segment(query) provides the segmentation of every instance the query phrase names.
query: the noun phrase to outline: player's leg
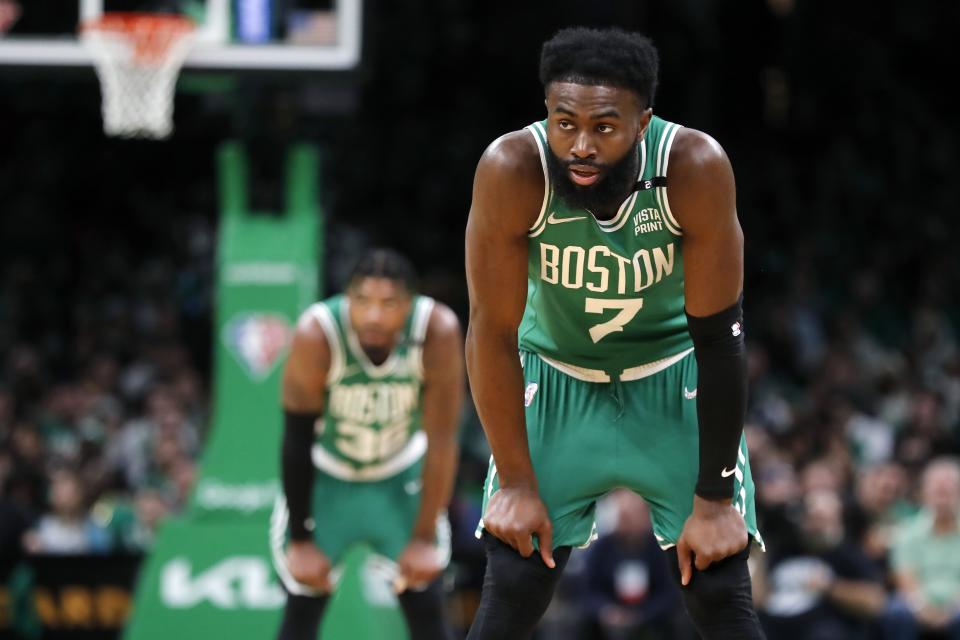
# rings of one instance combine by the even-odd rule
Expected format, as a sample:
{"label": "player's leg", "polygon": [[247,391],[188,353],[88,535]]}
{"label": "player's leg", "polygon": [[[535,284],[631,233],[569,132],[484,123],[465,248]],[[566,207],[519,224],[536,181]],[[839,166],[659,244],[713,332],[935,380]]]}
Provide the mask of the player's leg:
{"label": "player's leg", "polygon": [[325,596],[315,597],[294,595],[288,593],[280,628],[276,640],[317,640],[321,619],[329,598]]}
{"label": "player's leg", "polygon": [[[289,534],[288,525],[289,515],[284,498],[280,495],[275,503],[270,526],[270,543],[273,565],[277,575],[287,594],[287,600],[277,640],[316,640],[329,596],[294,580],[287,562],[286,551]],[[312,513],[317,514],[317,526],[314,531],[314,540],[317,546],[327,557],[333,567],[340,561],[346,549],[358,534],[353,525],[351,510],[356,503],[362,503],[363,489],[333,478],[318,469],[314,481]]]}
{"label": "player's leg", "polygon": [[[696,406],[697,369],[693,353],[664,371],[639,380],[624,383],[625,404],[627,420],[620,431],[629,464],[621,467],[627,485],[645,498],[650,506],[654,532],[661,548],[673,548],[692,509],[694,490],[699,470],[699,433]],[[686,608],[702,636],[708,640],[733,637],[751,639],[764,637],[752,604],[752,590],[747,564],[748,550],[715,564],[703,572],[695,570],[692,582],[681,590]],[[743,440],[736,469],[735,494],[731,504],[743,515],[749,535],[759,544],[763,543],[757,530],[753,497],[754,489],[745,442]],[[672,550],[668,559],[675,574],[679,576],[676,552]]]}
{"label": "player's leg", "polygon": [[[410,536],[419,513],[422,491],[422,463],[418,463],[391,478],[378,483],[377,500],[369,505],[371,510],[365,519],[368,523],[364,538],[378,554],[396,562],[410,540]],[[428,585],[408,588],[401,593],[398,598],[407,623],[411,640],[449,640],[454,636],[446,610],[441,577]],[[445,568],[449,562],[450,554],[451,535],[449,522],[444,514],[438,517],[436,525],[435,543],[441,566]]]}
{"label": "player's leg", "polygon": [[[609,462],[616,454],[616,446],[610,426],[620,409],[607,384],[579,380],[559,371],[528,351],[524,354],[525,414],[529,448],[540,495],[549,513],[553,527],[554,558],[558,565],[556,569],[548,569],[537,552],[527,559],[488,533],[483,534],[487,565],[480,606],[468,638],[523,638],[529,635],[549,603],[570,548],[588,543],[594,534],[594,517],[597,498],[616,485]],[[484,511],[490,498],[499,488],[499,478],[492,460],[484,491]],[[478,533],[483,531],[481,520]]]}
{"label": "player's leg", "polygon": [[525,559],[512,548],[488,533],[483,533],[483,543],[486,551],[487,563],[479,608],[466,640],[523,640],[531,637],[534,629],[548,607],[571,550],[569,546],[555,548],[553,555],[557,567],[553,569],[547,567],[537,553]]}
{"label": "player's leg", "polygon": [[[765,638],[753,605],[752,588],[747,562],[751,546],[741,552],[714,564],[704,571],[695,571],[689,585],[680,588],[684,605],[699,633],[706,640],[734,638],[746,640],[761,640]],[[680,575],[676,548],[672,547],[667,552],[671,573],[679,586]]]}
{"label": "player's leg", "polygon": [[453,636],[446,609],[442,585],[442,579],[437,579],[424,589],[406,589],[398,598],[408,625],[411,640],[451,640]]}

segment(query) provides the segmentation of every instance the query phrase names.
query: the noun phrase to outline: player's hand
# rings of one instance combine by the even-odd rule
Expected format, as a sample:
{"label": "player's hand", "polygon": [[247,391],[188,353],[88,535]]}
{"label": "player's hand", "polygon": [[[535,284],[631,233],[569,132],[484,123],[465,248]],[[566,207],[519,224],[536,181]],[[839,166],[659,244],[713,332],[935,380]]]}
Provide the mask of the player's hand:
{"label": "player's hand", "polygon": [[288,546],[287,553],[287,562],[292,576],[297,582],[314,589],[325,593],[331,590],[329,575],[331,567],[329,560],[316,545],[313,541],[291,541]]}
{"label": "player's hand", "polygon": [[536,535],[538,539],[540,555],[548,568],[555,568],[556,564],[552,556],[552,525],[546,508],[535,489],[527,487],[505,487],[494,492],[489,501],[483,519],[483,527],[493,535],[515,549],[524,557],[530,557],[534,550],[532,536]]}
{"label": "player's hand", "polygon": [[695,495],[693,511],[686,521],[677,544],[678,558],[682,585],[687,586],[691,580],[694,566],[701,571],[705,570],[713,563],[733,555],[745,548],[748,542],[747,530],[743,517],[732,505],[729,500],[718,501],[705,499]]}
{"label": "player's hand", "polygon": [[440,560],[440,555],[435,544],[421,539],[414,538],[405,548],[398,559],[400,573],[404,580],[406,586],[413,587],[419,587],[431,583],[443,570]]}

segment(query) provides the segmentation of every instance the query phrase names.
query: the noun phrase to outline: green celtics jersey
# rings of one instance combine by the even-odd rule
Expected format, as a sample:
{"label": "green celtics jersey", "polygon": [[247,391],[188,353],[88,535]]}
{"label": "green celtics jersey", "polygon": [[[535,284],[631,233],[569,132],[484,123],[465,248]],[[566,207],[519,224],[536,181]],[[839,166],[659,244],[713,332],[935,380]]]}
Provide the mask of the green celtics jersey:
{"label": "green celtics jersey", "polygon": [[573,208],[554,194],[546,164],[547,142],[545,120],[526,127],[534,137],[541,156],[546,183],[541,212],[529,232],[528,289],[526,307],[519,330],[519,346],[565,364],[619,374],[623,369],[659,361],[692,348],[684,311],[684,286],[681,241],[682,231],[670,211],[666,187],[669,152],[679,127],[654,116],[639,147],[638,188],[624,201],[614,218],[601,222],[586,209]]}
{"label": "green celtics jersey", "polygon": [[324,417],[318,421],[316,441],[311,454],[316,467],[337,478],[349,481],[374,481],[393,476],[414,464],[423,456],[427,447],[426,435],[421,429],[422,406],[422,351],[428,323],[435,302],[430,298],[418,295],[413,299],[410,313],[397,344],[386,361],[379,365],[373,364],[363,350],[349,320],[349,299],[342,294],[312,305],[310,311],[321,325],[330,348],[331,360],[326,387]]}

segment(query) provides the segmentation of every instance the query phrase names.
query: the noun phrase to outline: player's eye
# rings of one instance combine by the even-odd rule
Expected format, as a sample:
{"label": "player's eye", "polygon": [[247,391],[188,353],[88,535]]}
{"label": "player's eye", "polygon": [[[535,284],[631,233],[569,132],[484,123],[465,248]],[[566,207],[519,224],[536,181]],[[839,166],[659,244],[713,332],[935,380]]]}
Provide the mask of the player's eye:
{"label": "player's eye", "polygon": [[611,125],[607,124],[601,124],[597,126],[597,131],[600,133],[610,133],[615,129]]}
{"label": "player's eye", "polygon": [[559,128],[563,130],[569,130],[573,128],[573,123],[567,120],[560,120],[558,123]]}

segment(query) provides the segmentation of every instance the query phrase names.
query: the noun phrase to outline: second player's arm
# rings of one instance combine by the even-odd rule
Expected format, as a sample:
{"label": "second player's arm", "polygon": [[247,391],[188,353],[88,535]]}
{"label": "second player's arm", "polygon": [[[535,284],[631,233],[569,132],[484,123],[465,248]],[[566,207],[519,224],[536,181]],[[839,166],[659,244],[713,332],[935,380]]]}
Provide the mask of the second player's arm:
{"label": "second player's arm", "polygon": [[518,353],[518,329],[526,302],[528,243],[527,234],[542,206],[544,181],[533,139],[527,132],[517,132],[500,138],[486,150],[477,168],[466,234],[466,267],[470,304],[470,319],[466,342],[467,370],[476,407],[493,454],[501,489],[489,500],[484,518],[485,529],[528,557],[533,551],[531,535],[537,534],[544,561],[552,567],[552,530],[546,508],[539,499],[537,482],[529,452],[523,406],[523,378]]}
{"label": "second player's arm", "polygon": [[438,303],[433,310],[427,329],[423,354],[424,386],[422,425],[428,439],[428,447],[423,466],[421,501],[410,544],[400,558],[401,569],[410,583],[418,584],[432,581],[442,569],[436,554],[436,520],[449,503],[454,485],[458,455],[457,431],[464,394],[464,368],[462,335],[457,317],[449,308]]}
{"label": "second player's arm", "polygon": [[284,437],[281,464],[283,487],[290,516],[291,539],[288,547],[287,556],[291,574],[298,582],[322,591],[329,590],[328,574],[330,569],[329,561],[314,543],[310,526],[314,475],[311,451],[314,435],[314,423],[323,415],[325,388],[330,362],[330,351],[322,329],[310,312],[305,312],[299,319],[289,355],[283,371],[282,388],[282,404],[284,411]]}

